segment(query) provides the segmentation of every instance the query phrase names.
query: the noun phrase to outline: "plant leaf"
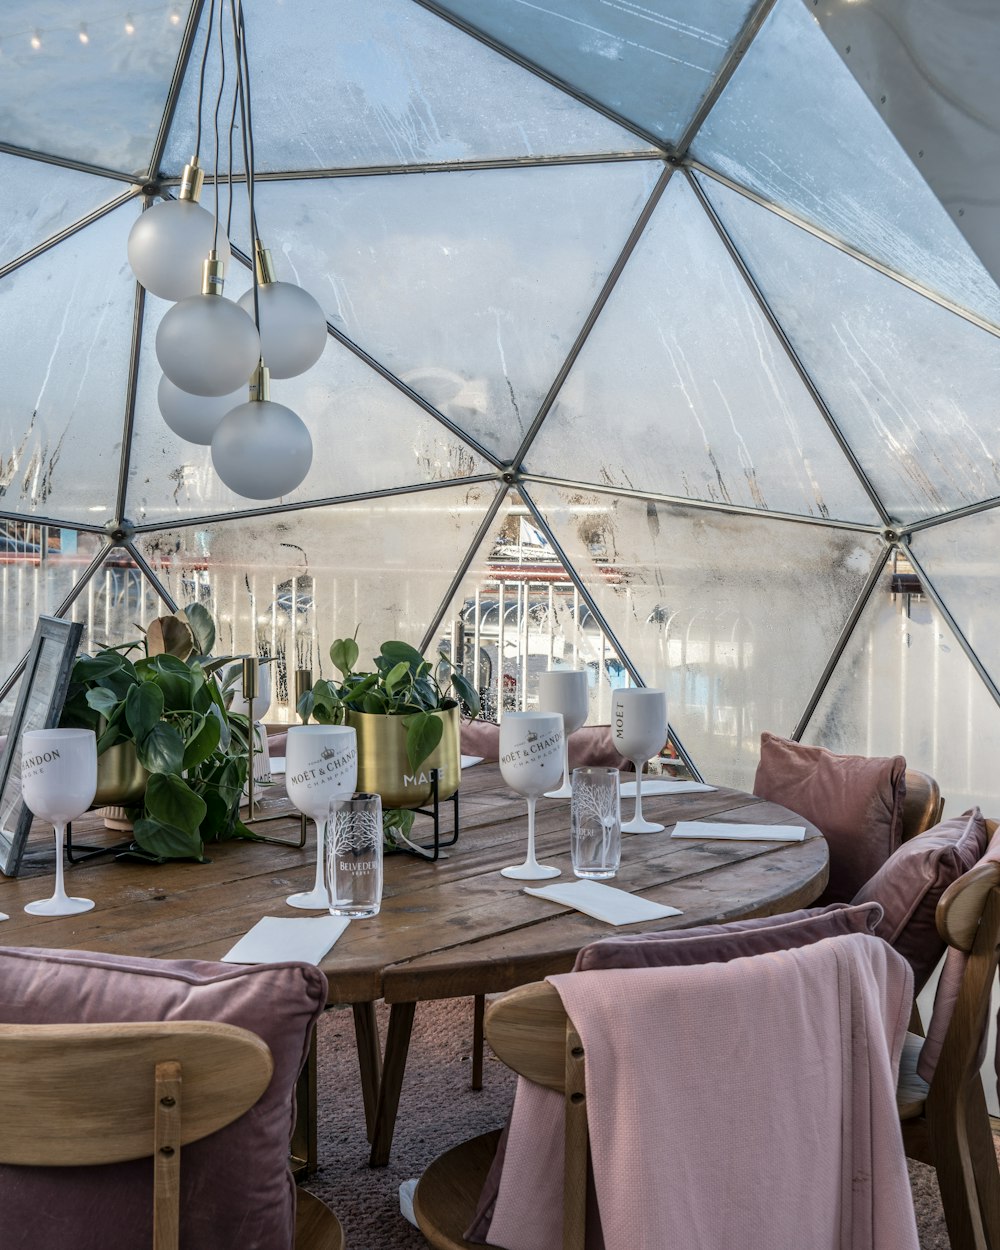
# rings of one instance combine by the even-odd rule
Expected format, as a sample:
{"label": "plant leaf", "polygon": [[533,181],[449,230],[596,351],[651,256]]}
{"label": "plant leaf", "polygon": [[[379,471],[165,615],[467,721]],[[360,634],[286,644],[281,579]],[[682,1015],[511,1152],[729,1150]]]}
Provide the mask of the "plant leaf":
{"label": "plant leaf", "polygon": [[388,660],[391,664],[395,665],[401,662],[417,670],[423,661],[423,657],[420,652],[410,645],[400,641],[385,641],[380,648],[380,654]]}
{"label": "plant leaf", "polygon": [[200,838],[199,830],[207,810],[205,801],[191,789],[187,782],[178,776],[154,772],[148,779],[145,797],[145,809],[148,817],[170,827]]}
{"label": "plant leaf", "polygon": [[478,692],[469,680],[457,670],[453,670],[450,679],[450,684],[461,703],[465,706],[473,719],[481,712],[481,700]]}
{"label": "plant leaf", "polygon": [[210,654],[216,640],[216,629],[212,616],[204,606],[196,601],[187,605],[178,615],[186,622],[192,633],[195,647],[199,654],[204,655]]}
{"label": "plant leaf", "polygon": [[359,646],[353,638],[335,640],[330,649],[331,660],[336,668],[346,677],[352,673],[359,656]]}
{"label": "plant leaf", "polygon": [[175,727],[159,721],[141,742],[137,742],[137,755],[140,763],[151,773],[169,773],[178,774],[182,770],[185,745],[183,739]]}
{"label": "plant leaf", "polygon": [[130,688],[125,700],[125,718],[132,735],[137,742],[141,741],[161,719],[164,708],[164,697],[162,691],[152,682],[143,682]]}
{"label": "plant leaf", "polygon": [[394,695],[396,688],[411,677],[411,673],[409,665],[405,661],[401,661],[394,665],[384,678],[384,684],[388,694]]}
{"label": "plant leaf", "polygon": [[441,742],[444,728],[443,719],[427,712],[423,712],[408,718],[406,722],[407,728],[406,748],[408,760],[411,767],[415,772]]}
{"label": "plant leaf", "polygon": [[172,827],[154,819],[143,818],[135,822],[133,833],[136,842],[142,850],[159,859],[188,859],[203,860],[203,845],[201,836]]}
{"label": "plant leaf", "polygon": [[102,687],[87,690],[85,698],[87,705],[100,715],[109,718],[113,715],[114,710],[118,706],[119,700],[112,691]]}
{"label": "plant leaf", "polygon": [[146,632],[146,642],[147,656],[173,655],[183,660],[195,652],[195,639],[193,631],[185,621],[174,615],[167,615],[158,618],[149,625]]}
{"label": "plant leaf", "polygon": [[315,702],[315,695],[312,689],[303,692],[298,702],[296,710],[298,715],[302,718],[303,723],[307,723],[312,715]]}
{"label": "plant leaf", "polygon": [[216,716],[210,714],[200,718],[202,724],[189,735],[183,757],[183,769],[188,770],[193,769],[210,757],[219,745],[221,733],[221,725]]}

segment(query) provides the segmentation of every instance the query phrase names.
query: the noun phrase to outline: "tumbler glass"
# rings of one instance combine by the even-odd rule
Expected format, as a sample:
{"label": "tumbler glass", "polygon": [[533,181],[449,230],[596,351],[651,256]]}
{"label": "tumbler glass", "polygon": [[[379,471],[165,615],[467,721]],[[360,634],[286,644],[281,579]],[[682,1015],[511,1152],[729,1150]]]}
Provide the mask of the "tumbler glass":
{"label": "tumbler glass", "polygon": [[358,793],[350,797],[332,799],[327,824],[327,869],[331,914],[353,918],[362,918],[376,915],[380,911],[383,879],[383,831],[381,798],[379,794]]}
{"label": "tumbler glass", "polygon": [[621,823],[618,769],[605,767],[577,767],[572,774],[571,819],[571,856],[573,872],[578,878],[598,879],[615,877],[620,865],[621,843]]}

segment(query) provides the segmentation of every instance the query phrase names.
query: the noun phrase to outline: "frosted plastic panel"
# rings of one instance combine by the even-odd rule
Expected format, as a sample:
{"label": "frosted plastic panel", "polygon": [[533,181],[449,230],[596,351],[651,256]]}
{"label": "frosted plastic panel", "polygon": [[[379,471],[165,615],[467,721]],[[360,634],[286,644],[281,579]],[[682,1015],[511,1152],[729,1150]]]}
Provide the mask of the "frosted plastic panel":
{"label": "frosted plastic panel", "polygon": [[530,4],[520,0],[498,0],[486,7],[481,0],[445,0],[440,7],[462,18],[548,72],[668,142],[676,142],[707,92],[754,5],[743,0],[653,0],[641,5],[610,0],[550,0],[545,4]]}
{"label": "frosted plastic panel", "polygon": [[[309,428],[313,443],[313,464],[303,484],[282,501],[288,503],[341,496],[494,472],[493,466],[474,452],[465,442],[331,337],[319,362],[300,377],[271,382],[271,398],[298,413]],[[233,512],[259,505],[229,491],[213,470],[210,447],[189,443],[172,432],[160,414],[156,397],[161,372],[154,350],[156,328],[167,306],[162,300],[146,300],[126,512],[133,522],[172,524],[186,517]],[[250,275],[236,264],[233,279],[227,283],[227,294],[238,296]]]}
{"label": "frosted plastic panel", "polygon": [[824,34],[811,12],[800,0],[780,0],[692,144],[693,156],[909,277],[1000,324],[1000,291]]}
{"label": "frosted plastic panel", "polygon": [[116,198],[129,188],[126,184],[49,164],[0,153],[0,268],[103,205]]}
{"label": "frosted plastic panel", "polygon": [[136,6],[130,19],[121,0],[6,0],[4,7],[3,71],[0,75],[0,140],[129,173],[148,168],[178,53],[188,5],[178,4]]}
{"label": "frosted plastic panel", "polygon": [[497,490],[491,483],[360,502],[142,535],[136,542],[147,559],[165,567],[163,581],[179,604],[199,599],[216,617],[219,652],[276,655],[276,696],[270,715],[278,719],[296,668],[309,667],[315,676],[333,677],[328,648],[335,638],[353,635],[356,629],[363,660],[376,654],[383,640],[398,638],[417,646],[446,596],[451,579],[470,547]]}
{"label": "frosted plastic panel", "polygon": [[629,683],[627,671],[559,559],[518,494],[512,491],[498,516],[494,532],[482,544],[443,621],[437,647],[450,655],[462,655],[464,672],[479,688],[484,715],[496,721],[501,710],[521,710],[537,706],[538,673],[554,669],[582,669],[587,672],[590,701],[589,724],[609,723],[612,689]]}
{"label": "frosted plastic panel", "polygon": [[[408,0],[301,0],[285,6],[257,1],[244,4],[251,51],[255,155],[257,170],[292,170],[589,153],[638,152],[652,150],[635,136]],[[197,77],[189,72],[167,146],[166,167],[178,170],[193,151],[197,106]],[[214,101],[217,88],[217,35],[206,81],[206,99]],[[200,60],[205,17],[195,50]]]}
{"label": "frosted plastic panel", "polygon": [[571,346],[660,172],[647,161],[574,166],[358,178],[259,185],[256,198],[258,222],[280,265],[317,278],[319,286],[302,279],[320,301],[331,322],[502,459],[512,456]]}
{"label": "frosted plastic panel", "polygon": [[126,238],[137,211],[130,203],[0,279],[0,372],[5,379],[0,399],[0,494],[4,508],[103,525],[115,510],[135,288],[126,260]]}
{"label": "frosted plastic panel", "polygon": [[708,218],[683,178],[675,175],[585,345],[531,449],[527,464],[531,472],[758,508],[877,523],[875,510]]}
{"label": "frosted plastic panel", "polygon": [[1000,494],[1000,412],[995,399],[1000,387],[1000,340],[732,191],[706,180],[702,183],[804,365],[893,518],[908,522]]}
{"label": "frosted plastic panel", "polygon": [[671,723],[707,781],[751,789],[758,757],[760,731],[791,732],[803,711],[881,547],[878,538],[815,525],[722,514],[594,493],[568,492],[534,484],[531,494],[547,517],[556,537],[647,685],[667,689]]}
{"label": "frosted plastic panel", "polygon": [[839,752],[872,755],[904,754],[908,765],[932,774],[939,783],[946,803],[945,814],[955,816],[976,803],[989,815],[999,810],[1000,786],[996,763],[1000,749],[1000,711],[944,621],[928,599],[891,594],[888,573],[862,616],[802,740]]}
{"label": "frosted plastic panel", "polygon": [[1000,580],[998,576],[997,552],[1000,548],[1000,512],[991,510],[916,533],[911,540],[911,547],[938,593],[995,683],[1000,687],[1000,639],[996,626],[1000,604]]}

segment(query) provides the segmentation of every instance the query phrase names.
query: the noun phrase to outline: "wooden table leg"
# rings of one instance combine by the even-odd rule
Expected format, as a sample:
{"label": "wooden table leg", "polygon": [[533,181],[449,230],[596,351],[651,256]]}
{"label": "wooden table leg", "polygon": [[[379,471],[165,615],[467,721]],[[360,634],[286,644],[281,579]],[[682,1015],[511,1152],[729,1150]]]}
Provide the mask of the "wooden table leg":
{"label": "wooden table leg", "polygon": [[400,1093],[406,1062],[416,1003],[412,1002],[393,1003],[391,1007],[375,1116],[375,1122],[369,1166],[386,1166],[389,1160]]}
{"label": "wooden table leg", "polygon": [[314,1030],[307,1059],[296,1084],[296,1118],[290,1146],[290,1167],[297,1181],[313,1174],[317,1169],[317,1064],[316,1031]]}
{"label": "wooden table leg", "polygon": [[359,1067],[368,1141],[374,1140],[376,1110],[381,1080],[382,1063],[374,1002],[353,1003],[354,1023]]}
{"label": "wooden table leg", "polygon": [[485,995],[475,995],[474,1000],[474,1015],[472,1065],[472,1089],[477,1091],[483,1088],[484,1030]]}

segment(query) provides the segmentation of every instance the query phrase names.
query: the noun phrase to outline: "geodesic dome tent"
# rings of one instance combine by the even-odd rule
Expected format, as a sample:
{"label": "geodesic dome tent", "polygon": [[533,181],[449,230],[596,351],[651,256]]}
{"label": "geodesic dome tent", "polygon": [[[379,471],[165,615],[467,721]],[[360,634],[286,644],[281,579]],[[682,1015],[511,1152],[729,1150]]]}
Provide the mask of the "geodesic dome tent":
{"label": "geodesic dome tent", "polygon": [[[711,779],[750,787],[762,728],[848,751],[903,754],[938,777],[952,810],[998,796],[1000,645],[991,621],[998,487],[1000,291],[959,227],[995,207],[972,180],[945,208],[888,122],[919,112],[922,97],[885,99],[884,70],[850,7],[781,0],[521,3],[517,0],[247,0],[259,225],[280,269],[320,300],[330,341],[314,369],[272,389],[312,430],[313,468],[295,493],[262,506],[232,494],[213,472],[209,449],[177,438],[159,416],[153,335],[168,306],[138,287],[126,263],[126,236],[143,207],[171,193],[196,144],[198,71],[209,6],[15,1],[0,16],[0,509],[3,526],[3,710],[8,713],[38,612],[82,619],[86,646],[123,641],[166,604],[200,599],[212,609],[230,651],[278,651],[284,665],[329,673],[328,644],[358,627],[363,657],[389,637],[469,649],[477,677],[523,703],[539,664],[587,663],[597,719],[613,682],[630,678],[668,689],[676,745]],[[226,295],[248,288],[249,235],[237,164],[231,230],[235,254]],[[997,19],[985,11],[961,32],[969,50],[997,37]],[[921,29],[905,29],[898,42],[919,65]],[[994,139],[1000,108],[983,99],[982,127]],[[207,130],[219,79],[210,63],[205,88]]]}

